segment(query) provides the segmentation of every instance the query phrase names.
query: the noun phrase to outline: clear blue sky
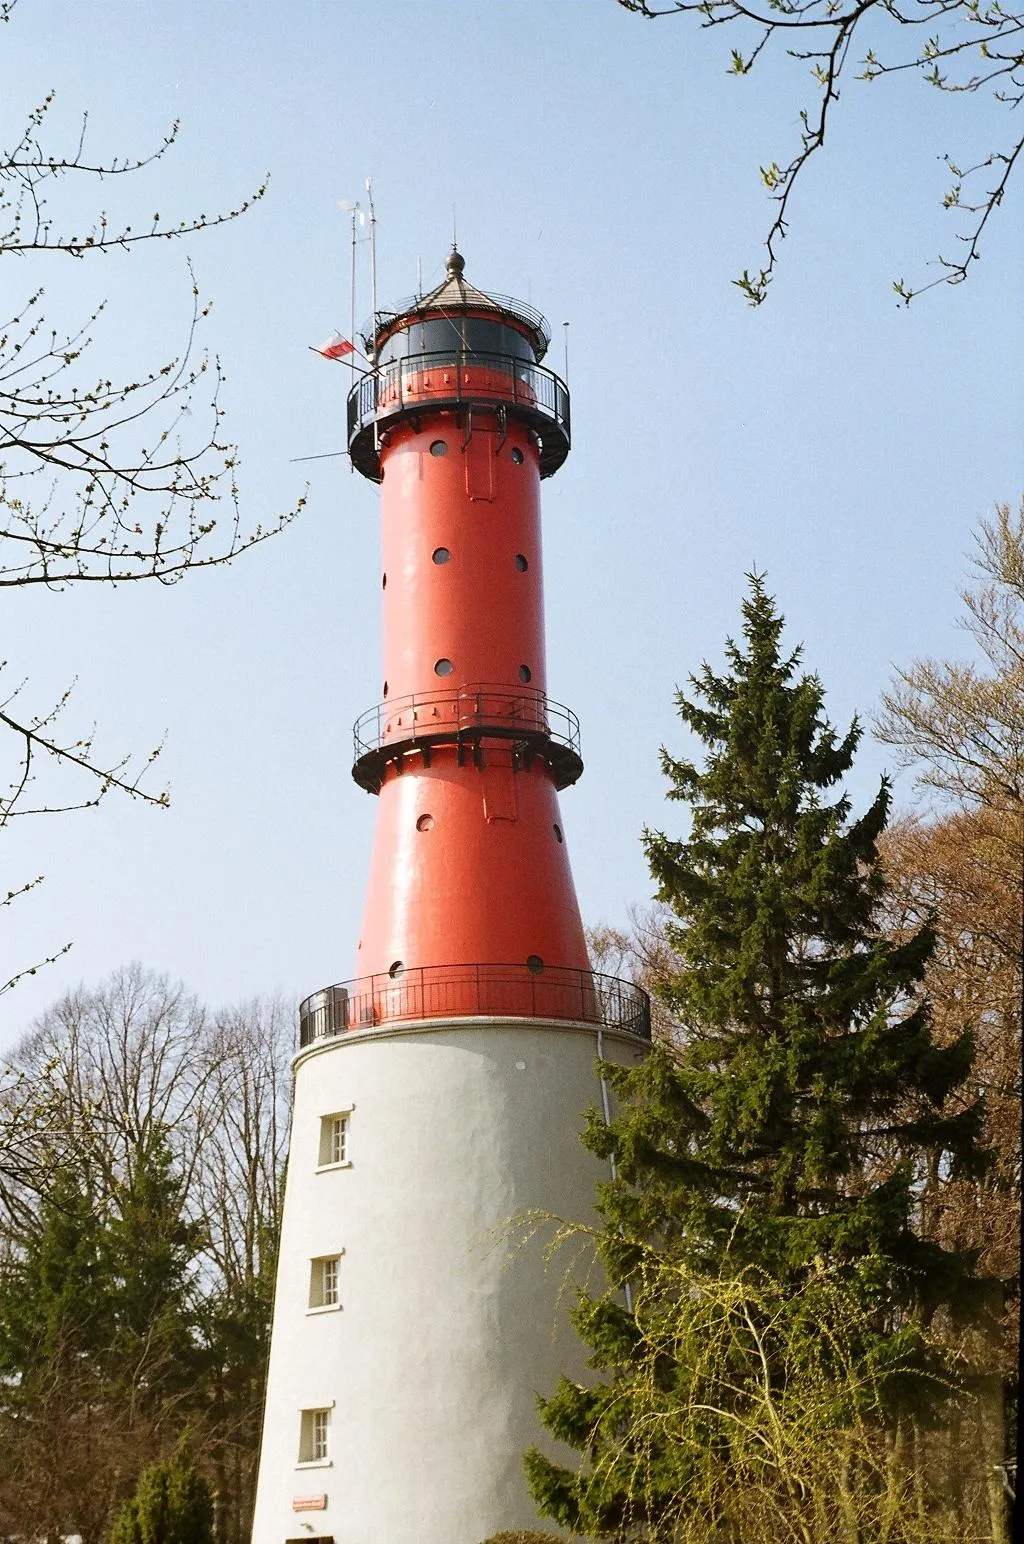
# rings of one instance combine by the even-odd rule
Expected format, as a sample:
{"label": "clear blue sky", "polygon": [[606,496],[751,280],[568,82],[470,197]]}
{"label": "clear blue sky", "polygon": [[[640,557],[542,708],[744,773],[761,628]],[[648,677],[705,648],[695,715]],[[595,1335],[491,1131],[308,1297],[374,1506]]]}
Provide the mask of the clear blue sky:
{"label": "clear blue sky", "polygon": [[[271,171],[267,200],[242,222],[189,241],[77,265],[62,257],[4,263],[7,305],[44,282],[53,322],[70,325],[100,296],[110,300],[95,354],[105,373],[134,372],[173,351],[188,315],[187,256],[215,304],[206,335],[225,363],[229,425],[241,448],[243,509],[255,521],[290,505],[309,477],[309,505],[296,527],[238,563],[174,587],[5,595],[4,658],[40,709],[77,676],[69,725],[96,725],[102,750],[145,750],[168,733],[161,767],[174,801],[165,813],[110,798],[98,812],[23,823],[5,836],[4,885],[45,872],[45,886],[4,915],[4,974],[69,939],[71,954],[0,1001],[0,1044],[9,1044],[62,991],[134,959],[183,979],[212,1005],[279,988],[294,997],[351,974],[376,803],[350,782],[350,724],[379,694],[377,493],[340,459],[292,465],[290,459],[341,448],[347,371],[307,351],[348,319],[348,225],[337,201],[358,196],[372,173],[380,222],[379,297],[386,302],[441,277],[455,205],[468,278],[570,321],[574,452],[543,492],[550,691],[580,714],[587,773],[561,801],[584,918],[616,922],[650,891],[638,837],[644,822],[677,830],[682,811],[664,802],[658,744],[683,745],[672,689],[736,628],[745,570],[762,567],[839,720],[872,710],[895,661],[963,650],[955,602],[977,518],[1024,488],[1020,428],[1022,198],[1018,184],[994,224],[970,283],[898,308],[890,281],[918,281],[949,236],[940,152],[976,159],[990,148],[999,110],[941,97],[910,77],[846,90],[827,150],[797,196],[782,268],[766,306],[751,312],[729,281],[757,264],[770,209],[757,166],[787,156],[804,96],[806,66],[770,67],[743,81],[726,75],[729,37],[677,20],[648,25],[606,0],[425,0],[130,3],[122,0],[23,0],[1,36],[6,143],[17,135],[26,110],[54,87],[56,140],[87,110],[96,154],[145,151],[180,116],[180,144],[135,190],[103,184],[105,206],[165,215],[229,207]],[[852,788],[863,801],[891,755],[867,743]]]}

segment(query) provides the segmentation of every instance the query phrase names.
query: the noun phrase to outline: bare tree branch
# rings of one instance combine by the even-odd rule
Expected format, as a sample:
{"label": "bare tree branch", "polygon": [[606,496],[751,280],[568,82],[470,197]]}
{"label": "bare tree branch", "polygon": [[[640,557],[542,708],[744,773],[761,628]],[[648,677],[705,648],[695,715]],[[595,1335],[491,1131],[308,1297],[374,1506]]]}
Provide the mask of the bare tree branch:
{"label": "bare tree branch", "polygon": [[[885,76],[912,73],[942,92],[969,96],[988,88],[999,103],[1013,110],[1024,98],[1024,12],[1007,9],[996,0],[838,0],[769,0],[765,7],[742,0],[616,0],[625,9],[651,20],[694,13],[705,28],[735,25],[755,35],[750,48],[731,50],[730,74],[747,75],[770,45],[777,42],[790,58],[808,63],[819,94],[817,105],[800,109],[800,145],[783,164],[774,160],[760,168],[762,180],[778,206],[765,241],[766,261],[756,272],[745,270],[735,282],[752,305],[762,304],[778,263],[794,188],[809,160],[823,147],[828,124],[839,98],[841,80],[853,67],[857,81],[872,82]],[[893,289],[903,303],[939,285],[961,283],[980,254],[980,241],[992,215],[1001,204],[1024,145],[1024,135],[1009,134],[1007,141],[975,166],[962,171],[950,157],[943,157],[952,180],[942,207],[963,217],[955,238],[961,249],[955,256],[938,256],[940,275],[913,288],[899,279]],[[893,54],[883,58],[874,45],[876,35],[895,40]],[[990,187],[982,175],[991,168],[998,174]],[[805,50],[796,42],[803,34],[814,42]]]}

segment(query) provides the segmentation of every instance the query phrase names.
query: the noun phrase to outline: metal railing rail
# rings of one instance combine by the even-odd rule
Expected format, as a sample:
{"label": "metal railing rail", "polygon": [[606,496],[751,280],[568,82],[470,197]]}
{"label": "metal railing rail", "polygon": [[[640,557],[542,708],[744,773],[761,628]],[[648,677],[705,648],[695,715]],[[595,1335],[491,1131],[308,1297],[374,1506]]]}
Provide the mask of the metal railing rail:
{"label": "metal railing rail", "polygon": [[406,416],[429,407],[471,405],[502,406],[519,414],[536,427],[542,439],[542,476],[556,470],[568,453],[570,441],[570,397],[565,383],[552,370],[509,354],[471,353],[455,349],[406,356],[386,362],[358,379],[347,399],[348,447],[355,465],[368,476],[379,476],[379,456],[369,431],[393,418]]}
{"label": "metal railing rail", "polygon": [[329,986],[305,999],[299,1007],[299,1039],[301,1048],[327,1037],[395,1022],[478,1017],[540,1018],[597,1024],[650,1040],[650,1001],[647,993],[630,981],[587,970],[524,964],[464,964],[409,968]]}
{"label": "metal railing rail", "polygon": [[506,740],[545,757],[554,773],[556,786],[563,788],[576,781],[583,771],[578,718],[570,709],[535,690],[476,683],[455,690],[413,694],[383,701],[361,714],[353,728],[355,781],[370,791],[378,791],[386,763],[409,750],[442,744],[477,743],[488,738]]}
{"label": "metal railing rail", "polygon": [[484,306],[469,299],[465,307],[439,306],[436,300],[431,305],[430,300],[435,291],[426,294],[410,296],[398,301],[394,307],[378,310],[374,319],[365,321],[359,329],[360,336],[367,347],[371,346],[377,335],[405,317],[418,317],[432,313],[461,315],[470,313],[487,315],[492,309],[526,323],[542,340],[545,349],[551,345],[551,330],[547,319],[539,310],[527,302],[508,296],[486,292],[486,300],[492,304]]}
{"label": "metal railing rail", "polygon": [[579,754],[580,730],[578,718],[569,708],[532,689],[517,690],[495,684],[474,684],[454,690],[412,694],[382,702],[360,715],[353,727],[355,757],[382,747],[389,740],[411,741],[423,736],[493,726],[498,730],[538,734],[554,739]]}

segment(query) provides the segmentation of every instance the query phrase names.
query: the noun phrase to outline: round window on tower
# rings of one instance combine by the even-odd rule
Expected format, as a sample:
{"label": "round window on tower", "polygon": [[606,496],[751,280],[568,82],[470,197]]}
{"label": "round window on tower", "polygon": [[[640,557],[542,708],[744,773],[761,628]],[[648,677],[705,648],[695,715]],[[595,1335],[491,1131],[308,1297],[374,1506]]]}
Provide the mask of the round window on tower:
{"label": "round window on tower", "polygon": [[450,550],[446,547],[442,546],[435,549],[432,554],[432,560],[434,564],[441,566],[445,565],[450,561],[451,555]]}
{"label": "round window on tower", "polygon": [[432,456],[437,457],[441,457],[447,454],[448,447],[447,442],[443,439],[437,439],[430,443],[429,451]]}
{"label": "round window on tower", "polygon": [[393,980],[398,978],[404,973],[404,963],[400,960],[396,960],[390,965],[388,974]]}
{"label": "round window on tower", "polygon": [[432,814],[428,813],[424,813],[419,816],[416,821],[416,828],[418,832],[426,832],[432,829],[434,825],[434,818]]}
{"label": "round window on tower", "polygon": [[527,956],[526,963],[528,970],[533,974],[540,974],[544,969],[544,960],[538,955],[532,954]]}
{"label": "round window on tower", "polygon": [[557,842],[562,845],[564,839],[562,829],[556,822],[552,829]]}
{"label": "round window on tower", "polygon": [[532,678],[532,673],[529,666],[524,664],[519,667],[518,673],[520,681],[524,683],[529,683]]}
{"label": "round window on tower", "polygon": [[528,560],[525,555],[518,553],[515,557],[515,567],[520,572],[527,572],[529,565]]}
{"label": "round window on tower", "polygon": [[511,454],[511,458],[514,464],[519,465],[523,463],[524,457],[522,450],[517,447],[513,447]]}
{"label": "round window on tower", "polygon": [[447,658],[440,658],[435,662],[434,669],[434,673],[441,677],[449,676],[453,670],[453,662]]}

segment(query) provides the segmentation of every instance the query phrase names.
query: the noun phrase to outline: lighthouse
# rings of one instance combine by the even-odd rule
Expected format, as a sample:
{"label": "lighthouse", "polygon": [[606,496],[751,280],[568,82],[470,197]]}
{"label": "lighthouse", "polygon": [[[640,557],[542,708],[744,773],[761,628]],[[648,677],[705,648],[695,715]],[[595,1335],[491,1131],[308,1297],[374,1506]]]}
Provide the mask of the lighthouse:
{"label": "lighthouse", "polygon": [[380,486],[383,651],[378,703],[355,722],[353,779],[377,801],[376,831],[353,979],[319,990],[300,1005],[292,1135],[286,1183],[253,1544],[479,1544],[495,1531],[539,1525],[520,1462],[539,1437],[535,1395],[551,1391],[561,1371],[585,1378],[581,1350],[567,1321],[566,1261],[549,1264],[537,1239],[523,1241],[523,1221],[540,1213],[583,1222],[593,1217],[595,1187],[606,1174],[578,1141],[587,1108],[608,1108],[597,1060],[638,1061],[649,1038],[649,1003],[639,988],[590,969],[558,799],[583,773],[577,717],[547,693],[539,485],[562,466],[571,445],[568,387],[543,361],[551,334],[532,306],[473,286],[454,247],[440,286],[373,317],[364,340],[371,367],[348,395],[348,447],[354,469]]}

